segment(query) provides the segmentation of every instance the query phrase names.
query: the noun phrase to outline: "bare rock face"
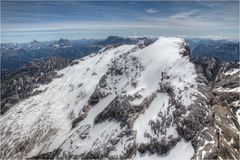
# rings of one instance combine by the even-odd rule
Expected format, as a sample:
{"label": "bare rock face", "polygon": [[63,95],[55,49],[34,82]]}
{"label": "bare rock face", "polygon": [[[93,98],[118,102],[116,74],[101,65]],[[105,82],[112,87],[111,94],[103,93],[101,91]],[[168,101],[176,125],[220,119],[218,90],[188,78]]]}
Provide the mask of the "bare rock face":
{"label": "bare rock face", "polygon": [[181,43],[181,48],[183,48],[183,51],[179,53],[182,54],[184,56],[186,56],[190,58],[191,59],[190,47],[187,45],[185,41]]}
{"label": "bare rock face", "polygon": [[211,86],[212,97],[211,104],[213,108],[213,121],[215,133],[215,138],[218,144],[215,152],[207,155],[207,158],[214,159],[238,159],[239,155],[239,137],[238,133],[240,128],[239,127],[239,122],[238,120],[240,107],[239,94],[240,96],[239,83],[239,74],[240,76],[239,63],[237,62],[221,62],[215,58],[209,59],[203,58],[205,59],[197,59],[193,60],[196,64],[196,68],[199,68],[198,71],[204,73],[201,75],[204,75],[208,81],[207,81]]}
{"label": "bare rock face", "polygon": [[219,72],[221,65],[222,65],[220,60],[214,57],[210,58],[212,59],[206,58],[195,58],[192,60],[195,65],[196,69],[198,73],[203,74],[203,75],[206,79],[209,82],[207,83],[215,81],[215,79],[217,76]]}
{"label": "bare rock face", "polygon": [[223,159],[238,159],[240,155],[239,152],[240,147],[239,142],[239,136],[238,134],[240,130],[239,125],[240,98],[239,79],[240,71],[239,67],[239,63],[235,62],[235,63],[228,62],[223,64],[221,68],[214,87],[213,92],[214,95],[213,106],[215,114],[215,120],[214,120],[217,131],[218,145],[218,156]]}

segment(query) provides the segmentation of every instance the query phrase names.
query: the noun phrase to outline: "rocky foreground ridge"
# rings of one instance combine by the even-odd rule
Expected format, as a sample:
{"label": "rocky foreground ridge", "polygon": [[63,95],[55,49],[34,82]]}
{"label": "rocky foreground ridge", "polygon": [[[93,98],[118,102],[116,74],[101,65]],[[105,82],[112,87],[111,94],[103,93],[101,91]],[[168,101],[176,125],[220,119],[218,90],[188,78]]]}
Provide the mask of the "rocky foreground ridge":
{"label": "rocky foreground ridge", "polygon": [[203,74],[206,78],[206,83],[211,87],[212,99],[211,104],[213,111],[214,127],[216,131],[216,136],[218,145],[217,150],[217,159],[239,159],[240,155],[239,135],[240,131],[239,125],[240,121],[240,85],[239,87],[240,69],[239,62],[222,62],[216,58],[209,59],[203,58],[195,59],[193,61],[195,65],[198,72]]}
{"label": "rocky foreground ridge", "polygon": [[[231,78],[232,76],[239,75],[239,71],[230,69],[213,58],[212,62],[197,60],[191,60],[189,50],[184,40],[179,38],[162,38],[150,45],[144,43],[135,45],[124,45],[104,48],[97,53],[77,60],[67,67],[57,72],[58,77],[51,82],[33,89],[32,93],[38,93],[18,103],[8,110],[1,118],[0,134],[2,138],[0,159],[5,159],[9,158],[16,159],[28,158],[33,159],[100,159],[104,158],[113,159],[170,159],[177,156],[181,159],[213,159],[229,157],[235,159],[238,155],[239,146],[237,142],[239,129],[237,119],[239,111],[238,85],[234,85],[239,77]],[[233,107],[226,106],[225,99],[221,97],[230,85],[236,93],[227,103]],[[227,110],[230,118],[223,117],[223,109]],[[231,120],[228,126],[227,119]]]}

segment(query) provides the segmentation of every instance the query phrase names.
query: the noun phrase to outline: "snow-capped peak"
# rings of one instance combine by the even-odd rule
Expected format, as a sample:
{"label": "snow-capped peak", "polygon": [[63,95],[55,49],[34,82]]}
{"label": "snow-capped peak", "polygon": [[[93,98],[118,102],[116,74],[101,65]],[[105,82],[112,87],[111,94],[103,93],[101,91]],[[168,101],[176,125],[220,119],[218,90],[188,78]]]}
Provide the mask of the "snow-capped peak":
{"label": "snow-capped peak", "polygon": [[[145,158],[153,155],[159,157],[168,153],[172,156],[170,151],[175,147],[180,148],[186,146],[191,149],[181,158],[204,158],[206,150],[205,145],[215,145],[211,130],[204,127],[210,125],[211,119],[205,121],[201,119],[210,115],[211,109],[204,103],[209,100],[200,90],[204,85],[196,81],[197,77],[194,67],[189,58],[184,40],[179,38],[167,38],[161,37],[154,43],[144,48],[134,45],[124,45],[116,47],[110,47],[103,49],[98,54],[92,54],[76,61],[75,65],[71,65],[59,71],[60,76],[47,85],[42,85],[36,89],[41,91],[38,95],[32,96],[13,107],[2,117],[0,130],[2,139],[1,150],[1,158],[42,158],[47,155],[56,158],[63,158],[67,159],[74,158],[93,159],[110,158],[124,159]],[[202,130],[210,136],[206,137],[202,134]],[[190,145],[195,144],[200,148]],[[15,149],[21,147],[20,151]]]}
{"label": "snow-capped peak", "polygon": [[26,47],[28,49],[32,50],[36,50],[40,49],[43,45],[42,43],[36,40],[32,40],[34,41],[29,42]]}

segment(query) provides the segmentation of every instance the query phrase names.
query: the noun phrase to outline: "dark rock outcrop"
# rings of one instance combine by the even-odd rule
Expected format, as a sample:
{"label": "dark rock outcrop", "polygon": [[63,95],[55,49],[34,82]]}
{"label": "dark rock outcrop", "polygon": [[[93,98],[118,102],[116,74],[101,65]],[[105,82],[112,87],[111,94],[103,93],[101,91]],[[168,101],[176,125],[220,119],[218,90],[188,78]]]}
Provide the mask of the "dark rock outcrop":
{"label": "dark rock outcrop", "polygon": [[206,58],[193,58],[192,61],[195,65],[196,69],[198,73],[202,73],[207,80],[208,82],[212,82],[215,81],[216,78],[219,72],[220,68],[222,64],[222,63],[218,58],[214,57],[210,58],[212,59]]}

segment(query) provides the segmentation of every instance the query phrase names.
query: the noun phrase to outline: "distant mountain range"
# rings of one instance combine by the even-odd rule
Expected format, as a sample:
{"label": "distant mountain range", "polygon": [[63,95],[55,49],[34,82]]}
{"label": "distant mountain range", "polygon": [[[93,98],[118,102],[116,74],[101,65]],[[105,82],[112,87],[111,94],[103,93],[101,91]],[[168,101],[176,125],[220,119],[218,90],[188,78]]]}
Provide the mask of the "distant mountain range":
{"label": "distant mountain range", "polygon": [[61,39],[57,41],[47,42],[40,42],[35,40],[31,42],[23,44],[10,43],[1,45],[1,70],[2,74],[4,74],[12,71],[20,67],[33,61],[34,60],[45,58],[53,56],[57,56],[69,59],[75,59],[80,58],[84,56],[93,52],[95,52],[101,48],[102,46],[95,44],[96,40],[86,40],[72,41],[65,39]]}
{"label": "distant mountain range", "polygon": [[[1,44],[1,73],[4,78],[6,73],[9,73],[26,64],[30,64],[33,60],[43,59],[54,56],[58,56],[64,58],[72,60],[77,59],[97,51],[104,47],[108,45],[136,44],[145,42],[144,43],[152,44],[156,39],[154,38],[126,38],[115,36],[110,36],[105,39],[87,39],[75,40],[61,39],[57,41],[41,42],[34,40],[28,43],[21,43],[23,44],[15,43],[7,43]],[[210,58],[214,56],[224,61],[234,61],[239,60],[239,41],[220,40],[198,39],[187,39],[187,42],[191,50],[191,56],[195,58],[198,57],[206,57]]]}
{"label": "distant mountain range", "polygon": [[238,41],[228,40],[219,40],[201,39],[187,39],[187,42],[191,50],[191,53],[192,57],[206,57],[210,58],[212,57],[216,57],[223,61],[235,61],[239,60],[239,43]]}
{"label": "distant mountain range", "polygon": [[100,40],[92,39],[88,40],[88,39],[75,40],[61,39],[57,41],[41,42],[34,40],[28,43],[21,43],[23,44],[15,43],[9,43],[1,44],[1,72],[3,77],[7,73],[11,72],[24,65],[30,63],[35,60],[47,58],[53,56],[57,56],[65,58],[72,60],[77,59],[97,51],[103,47],[109,45],[133,44],[141,43],[145,39],[148,43],[152,43],[154,39],[138,38],[125,38],[114,36],[110,36],[106,39]]}

